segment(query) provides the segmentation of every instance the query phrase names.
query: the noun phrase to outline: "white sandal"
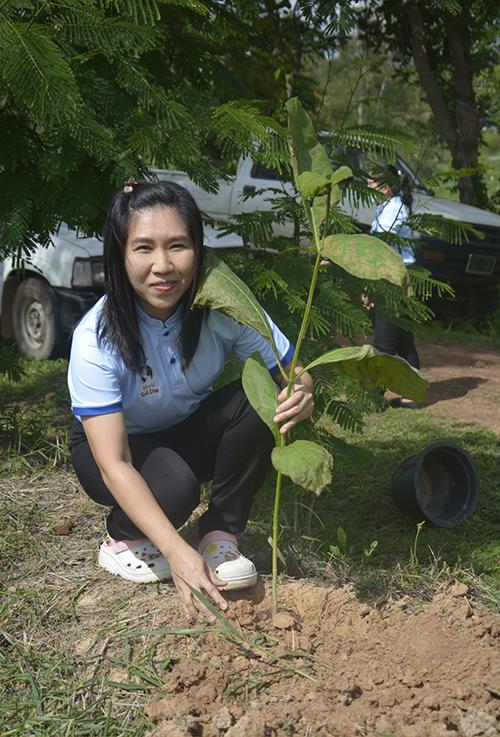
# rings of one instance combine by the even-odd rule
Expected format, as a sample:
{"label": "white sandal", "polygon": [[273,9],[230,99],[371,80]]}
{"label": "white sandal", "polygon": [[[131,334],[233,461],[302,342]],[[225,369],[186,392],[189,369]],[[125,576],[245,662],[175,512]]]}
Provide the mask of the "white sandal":
{"label": "white sandal", "polygon": [[214,531],[205,535],[200,542],[199,552],[221,580],[227,582],[223,591],[249,588],[257,584],[258,574],[252,561],[242,555],[238,549],[233,535],[220,531]]}
{"label": "white sandal", "polygon": [[109,538],[102,543],[99,550],[98,562],[101,567],[114,575],[118,575],[127,580],[139,583],[155,582],[171,578],[171,571],[168,562],[155,545],[147,539],[118,541]]}

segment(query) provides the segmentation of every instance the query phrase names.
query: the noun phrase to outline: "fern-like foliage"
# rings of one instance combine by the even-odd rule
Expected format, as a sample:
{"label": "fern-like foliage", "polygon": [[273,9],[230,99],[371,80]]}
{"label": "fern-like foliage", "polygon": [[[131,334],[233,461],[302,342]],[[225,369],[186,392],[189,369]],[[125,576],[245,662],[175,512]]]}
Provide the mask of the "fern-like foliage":
{"label": "fern-like foliage", "polygon": [[4,13],[0,12],[0,64],[4,84],[7,92],[16,102],[23,113],[33,121],[46,126],[61,125],[76,120],[79,113],[85,106],[76,82],[73,71],[61,48],[48,36],[43,26],[36,23],[10,21]]}
{"label": "fern-like foliage", "polygon": [[85,233],[99,233],[112,192],[127,176],[145,176],[149,167],[181,169],[206,190],[215,191],[222,171],[213,161],[214,142],[220,155],[237,156],[241,152],[259,149],[267,162],[281,171],[286,155],[286,137],[282,128],[262,111],[262,103],[227,101],[221,93],[223,77],[232,75],[224,62],[228,47],[241,37],[248,38],[258,9],[249,3],[243,15],[212,0],[56,0],[35,0],[22,6],[14,0],[0,2],[0,87],[3,95],[0,111],[0,217],[3,253],[16,253],[47,241],[61,219]]}
{"label": "fern-like foliage", "polygon": [[272,160],[275,165],[280,163],[285,152],[286,132],[274,119],[260,114],[255,104],[244,100],[228,102],[214,109],[209,126],[209,130],[219,142],[225,155],[229,156],[233,154],[254,154],[260,149],[262,155],[270,164]]}
{"label": "fern-like foliage", "polygon": [[[375,130],[371,127],[367,126],[366,127],[346,128],[332,133],[329,138],[330,147],[351,148],[385,157],[389,161],[395,161],[397,149],[401,146],[401,139],[393,135]],[[334,149],[332,153],[334,157]]]}
{"label": "fern-like foliage", "polygon": [[446,283],[432,278],[428,270],[419,266],[414,265],[409,269],[412,294],[418,300],[428,300],[434,296],[443,297],[441,296],[453,297],[454,293],[453,288]]}
{"label": "fern-like foliage", "polygon": [[484,234],[474,226],[468,223],[447,219],[442,216],[429,213],[412,213],[409,223],[414,230],[434,237],[443,239],[449,243],[456,245],[460,245],[469,240],[470,235],[479,238],[484,238]]}
{"label": "fern-like foliage", "polygon": [[434,174],[427,178],[425,183],[429,187],[434,187],[451,181],[455,182],[463,178],[472,176],[480,173],[484,170],[479,166],[471,167],[453,168]]}
{"label": "fern-like foliage", "polygon": [[135,23],[142,23],[150,25],[154,25],[161,17],[158,5],[156,0],[100,0],[101,7],[105,10],[110,10],[115,12],[121,16],[127,16],[132,19]]}
{"label": "fern-like foliage", "polygon": [[308,20],[313,20],[321,25],[323,32],[327,38],[335,37],[336,40],[345,39],[356,24],[356,11],[351,2],[347,0],[342,0],[339,2],[333,3],[328,0],[300,0],[297,4],[301,11]]}

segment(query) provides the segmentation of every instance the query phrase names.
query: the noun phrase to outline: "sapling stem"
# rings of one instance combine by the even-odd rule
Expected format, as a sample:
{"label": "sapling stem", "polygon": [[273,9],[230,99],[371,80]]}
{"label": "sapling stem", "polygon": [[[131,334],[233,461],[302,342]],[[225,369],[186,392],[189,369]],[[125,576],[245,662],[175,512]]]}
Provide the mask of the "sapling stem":
{"label": "sapling stem", "polygon": [[[312,226],[316,250],[316,257],[310,283],[308,296],[293,356],[287,381],[287,398],[291,395],[295,379],[295,371],[301,347],[309,322],[321,259],[321,248],[320,237],[312,208],[308,212]],[[272,607],[273,615],[277,612],[278,607],[277,594],[278,555],[279,514],[282,483],[282,472],[277,472],[275,491],[273,518],[272,574]],[[327,196],[324,231],[326,235],[330,210],[331,192],[329,191]],[[286,435],[280,435],[280,447],[286,446]],[[308,207],[304,202],[307,211]]]}
{"label": "sapling stem", "polygon": [[[278,558],[279,515],[282,480],[282,472],[277,472],[274,503],[273,520],[273,534],[272,557],[272,610],[274,615],[277,611],[278,606],[277,597]],[[282,434],[280,444],[282,448],[286,444],[286,438]]]}

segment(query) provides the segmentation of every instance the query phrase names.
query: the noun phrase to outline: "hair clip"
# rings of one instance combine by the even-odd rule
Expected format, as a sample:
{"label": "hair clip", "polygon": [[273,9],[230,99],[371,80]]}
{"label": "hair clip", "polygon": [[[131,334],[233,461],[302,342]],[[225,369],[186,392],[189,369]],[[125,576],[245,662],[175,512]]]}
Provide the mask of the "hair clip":
{"label": "hair clip", "polygon": [[137,183],[136,179],[132,177],[129,177],[125,182],[123,187],[123,191],[125,194],[129,194],[133,192],[133,190],[134,186],[138,184]]}

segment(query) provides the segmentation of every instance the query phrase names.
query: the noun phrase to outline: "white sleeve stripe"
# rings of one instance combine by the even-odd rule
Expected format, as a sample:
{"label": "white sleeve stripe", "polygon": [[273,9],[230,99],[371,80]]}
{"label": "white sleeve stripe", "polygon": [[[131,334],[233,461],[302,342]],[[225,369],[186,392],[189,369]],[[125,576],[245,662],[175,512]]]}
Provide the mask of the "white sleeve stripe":
{"label": "white sleeve stripe", "polygon": [[[281,358],[281,363],[283,367],[289,364],[292,359],[295,352],[295,348],[291,343],[288,349],[285,354]],[[279,374],[280,372],[279,366],[276,364],[268,369],[270,373],[273,377]]]}

